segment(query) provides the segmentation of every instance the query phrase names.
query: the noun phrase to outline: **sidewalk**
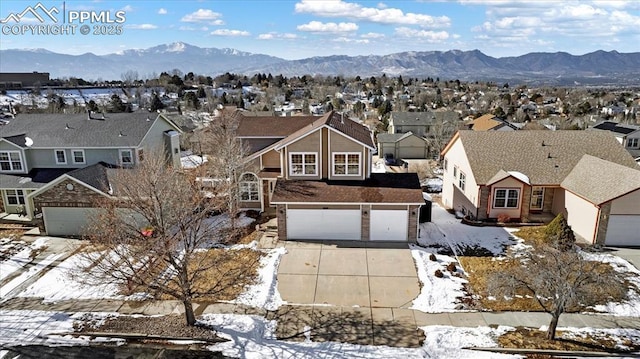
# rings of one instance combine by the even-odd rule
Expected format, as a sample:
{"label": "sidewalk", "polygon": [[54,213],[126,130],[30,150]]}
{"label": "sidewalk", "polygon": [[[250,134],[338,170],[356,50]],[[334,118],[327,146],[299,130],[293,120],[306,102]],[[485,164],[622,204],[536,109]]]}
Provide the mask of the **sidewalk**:
{"label": "sidewalk", "polygon": [[[300,306],[286,305],[275,311],[267,311],[263,309],[227,303],[194,303],[194,308],[197,316],[208,314],[227,314],[258,315],[278,322],[276,334],[279,339],[294,340],[305,340],[304,332],[310,328],[311,338],[315,341],[334,341],[373,345],[384,345],[402,347],[419,347],[424,336],[418,328],[424,326],[436,325],[462,327],[477,327],[493,325],[518,326],[537,328],[549,325],[550,315],[537,312],[478,312],[426,313],[411,309],[397,308],[342,307],[326,306]],[[43,303],[37,298],[13,298],[0,305],[0,310],[31,310],[73,312],[115,312],[125,315],[139,314],[146,315],[158,315],[183,314],[182,303],[174,300],[158,301],[82,300],[65,301],[49,304]],[[559,327],[586,327],[607,329],[622,328],[640,329],[640,318],[568,313],[561,316]]]}

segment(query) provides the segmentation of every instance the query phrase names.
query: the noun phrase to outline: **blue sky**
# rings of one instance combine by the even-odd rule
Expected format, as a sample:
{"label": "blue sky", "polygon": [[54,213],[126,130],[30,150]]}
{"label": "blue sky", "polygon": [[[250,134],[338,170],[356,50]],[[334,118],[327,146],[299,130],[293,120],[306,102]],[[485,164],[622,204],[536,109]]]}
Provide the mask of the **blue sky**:
{"label": "blue sky", "polygon": [[[0,37],[0,49],[21,48],[43,48],[51,51],[70,54],[94,53],[100,55],[130,49],[139,49],[179,41],[202,47],[231,48],[254,53],[262,53],[288,59],[297,59],[315,56],[387,54],[404,51],[459,50],[478,50],[495,57],[519,55],[530,52],[551,52],[564,51],[578,55],[601,49],[634,52],[640,51],[640,0],[604,0],[582,1],[564,0],[469,0],[449,1],[425,0],[405,1],[309,0],[287,1],[256,0],[190,1],[81,1],[67,0],[64,7],[67,11],[83,11],[108,14],[113,19],[117,11],[123,11],[122,35],[81,35],[77,28],[75,34],[51,35],[33,35],[19,31],[15,26],[41,24],[28,13],[18,24],[11,20],[1,25],[15,28],[3,28]],[[28,6],[36,6],[37,1],[1,0],[0,19],[22,12]],[[40,1],[45,8],[63,9],[63,1]],[[76,26],[88,23],[92,28],[97,22],[76,22]]]}

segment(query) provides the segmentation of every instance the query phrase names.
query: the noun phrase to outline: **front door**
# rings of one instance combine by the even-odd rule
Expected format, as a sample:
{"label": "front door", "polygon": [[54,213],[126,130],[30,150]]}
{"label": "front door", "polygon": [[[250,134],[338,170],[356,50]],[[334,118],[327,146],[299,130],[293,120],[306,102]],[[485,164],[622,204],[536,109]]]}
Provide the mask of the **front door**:
{"label": "front door", "polygon": [[532,187],[531,197],[530,208],[532,210],[536,210],[540,211],[543,209],[544,197],[544,187]]}

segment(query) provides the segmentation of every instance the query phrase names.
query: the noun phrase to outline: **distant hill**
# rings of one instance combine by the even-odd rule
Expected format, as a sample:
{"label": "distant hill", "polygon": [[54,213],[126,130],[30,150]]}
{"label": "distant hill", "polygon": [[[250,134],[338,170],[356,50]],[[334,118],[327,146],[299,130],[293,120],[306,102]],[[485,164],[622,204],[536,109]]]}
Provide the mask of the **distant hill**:
{"label": "distant hill", "polygon": [[41,49],[29,50],[0,50],[0,72],[49,72],[53,78],[74,76],[90,80],[101,78],[107,80],[120,79],[120,75],[129,70],[135,70],[143,77],[174,69],[213,76],[227,72],[251,75],[258,73],[282,74],[287,76],[308,75],[378,76],[384,73],[390,76],[437,77],[444,79],[507,81],[553,84],[640,85],[640,52],[626,53],[598,51],[578,56],[563,52],[551,53],[531,53],[515,57],[494,58],[477,50],[467,51],[454,50],[446,51],[403,52],[386,55],[313,57],[299,60],[287,60],[267,55],[244,52],[233,49],[202,48],[180,42],[138,50],[127,50],[117,53],[99,56],[90,53],[79,55],[60,54]]}

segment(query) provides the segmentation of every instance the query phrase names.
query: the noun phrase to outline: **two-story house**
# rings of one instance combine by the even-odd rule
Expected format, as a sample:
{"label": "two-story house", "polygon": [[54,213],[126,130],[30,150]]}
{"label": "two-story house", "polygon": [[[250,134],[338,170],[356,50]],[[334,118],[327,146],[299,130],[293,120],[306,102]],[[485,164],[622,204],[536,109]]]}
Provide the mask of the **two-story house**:
{"label": "two-story house", "polygon": [[457,128],[458,114],[452,111],[422,112],[397,112],[395,111],[390,113],[387,133],[381,133],[377,135],[378,152],[380,157],[390,154],[395,158],[404,159],[424,159],[436,157],[441,149],[440,145],[444,143],[454,133]]}
{"label": "two-story house", "polygon": [[180,166],[179,136],[182,131],[162,115],[146,113],[115,113],[106,115],[86,114],[20,114],[8,124],[0,127],[0,211],[5,215],[18,214],[31,218],[42,216],[46,232],[50,235],[79,235],[93,212],[93,196],[109,196],[113,193],[108,181],[109,175],[115,167],[128,167],[144,160],[145,151],[164,149],[170,163]]}
{"label": "two-story house", "polygon": [[477,220],[513,219],[525,222],[530,221],[549,220],[559,213],[563,213],[576,234],[589,243],[622,246],[640,246],[640,171],[633,158],[617,142],[612,133],[601,131],[481,131],[461,130],[455,134],[442,152],[444,173],[442,199],[444,205]]}
{"label": "two-story house", "polygon": [[635,158],[640,158],[640,126],[628,124],[620,124],[616,122],[608,121],[602,121],[593,126],[592,129],[597,130],[612,132],[620,144]]}
{"label": "two-story house", "polygon": [[376,151],[371,130],[332,111],[320,117],[284,118],[267,118],[238,116],[238,136],[251,143],[255,151],[248,158],[251,170],[241,176],[240,193],[243,208],[263,209],[275,206],[278,219],[279,239],[288,240],[321,239],[326,240],[417,241],[419,208],[424,202],[416,174],[371,174],[372,154]]}

